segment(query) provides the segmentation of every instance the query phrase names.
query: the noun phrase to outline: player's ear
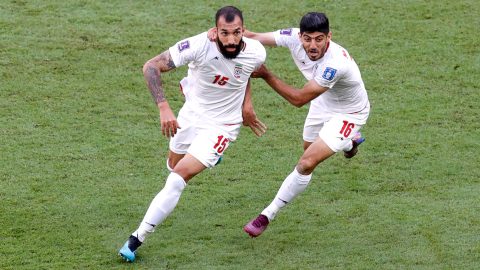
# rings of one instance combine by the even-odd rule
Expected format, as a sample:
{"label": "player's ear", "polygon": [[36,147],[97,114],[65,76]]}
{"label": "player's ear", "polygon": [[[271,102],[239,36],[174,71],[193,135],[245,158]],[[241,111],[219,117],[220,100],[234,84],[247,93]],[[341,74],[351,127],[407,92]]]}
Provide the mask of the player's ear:
{"label": "player's ear", "polygon": [[327,36],[328,40],[331,40],[332,34],[332,32],[329,32]]}
{"label": "player's ear", "polygon": [[300,41],[302,40],[302,37],[301,39],[302,35],[300,31],[298,34]]}
{"label": "player's ear", "polygon": [[245,32],[246,28],[246,26],[243,26],[242,29],[242,36]]}

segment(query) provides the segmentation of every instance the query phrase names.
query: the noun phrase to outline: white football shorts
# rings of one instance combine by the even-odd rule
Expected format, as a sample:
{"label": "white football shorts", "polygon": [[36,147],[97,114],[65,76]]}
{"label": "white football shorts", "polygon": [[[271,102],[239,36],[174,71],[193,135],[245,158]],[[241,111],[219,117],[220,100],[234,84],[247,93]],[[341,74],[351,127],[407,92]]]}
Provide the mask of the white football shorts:
{"label": "white football shorts", "polygon": [[177,134],[170,140],[170,150],[177,154],[186,154],[187,152],[193,156],[209,169],[213,168],[228,147],[231,142],[236,140],[241,128],[241,124],[225,125],[227,124],[216,124],[202,118],[192,110],[185,106],[180,110],[177,121],[182,128],[177,130]]}
{"label": "white football shorts", "polygon": [[360,112],[352,114],[339,114],[327,113],[325,112],[321,114],[309,114],[305,122],[303,136],[304,141],[313,142],[319,137],[335,152],[343,151],[354,136],[366,122],[370,112],[370,108],[367,108]]}

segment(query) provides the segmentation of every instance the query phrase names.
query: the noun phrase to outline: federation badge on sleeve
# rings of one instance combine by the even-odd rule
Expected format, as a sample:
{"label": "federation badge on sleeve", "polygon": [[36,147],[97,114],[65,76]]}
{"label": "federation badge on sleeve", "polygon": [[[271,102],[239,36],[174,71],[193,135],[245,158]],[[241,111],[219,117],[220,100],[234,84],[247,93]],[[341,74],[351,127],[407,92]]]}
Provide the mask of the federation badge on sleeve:
{"label": "federation badge on sleeve", "polygon": [[182,42],[178,45],[179,52],[183,52],[182,51],[190,48],[189,41],[187,40]]}
{"label": "federation badge on sleeve", "polygon": [[236,65],[234,71],[234,77],[237,79],[239,79],[242,72],[242,65]]}
{"label": "federation badge on sleeve", "polygon": [[338,70],[328,67],[327,67],[324,72],[323,76],[321,77],[323,78],[330,81],[333,79],[337,71]]}
{"label": "federation badge on sleeve", "polygon": [[286,29],[280,30],[280,35],[286,35],[291,36],[292,32],[292,28],[288,28]]}

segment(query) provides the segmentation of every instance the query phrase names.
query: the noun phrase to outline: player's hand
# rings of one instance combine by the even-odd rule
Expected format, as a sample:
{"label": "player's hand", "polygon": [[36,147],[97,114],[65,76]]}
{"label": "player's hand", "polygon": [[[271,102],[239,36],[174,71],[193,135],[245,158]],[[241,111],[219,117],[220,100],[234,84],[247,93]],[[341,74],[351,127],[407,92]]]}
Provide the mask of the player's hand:
{"label": "player's hand", "polygon": [[251,78],[265,78],[270,72],[263,63],[261,66],[253,71],[251,75]]}
{"label": "player's hand", "polygon": [[215,26],[214,28],[210,28],[207,33],[207,36],[209,40],[213,42],[214,41],[216,41],[217,37],[217,32]]}
{"label": "player's hand", "polygon": [[177,129],[181,129],[172,110],[169,107],[160,109],[160,117],[162,134],[168,138],[173,137],[177,133]]}
{"label": "player's hand", "polygon": [[246,29],[243,35],[248,38],[252,38],[254,35],[254,33]]}
{"label": "player's hand", "polygon": [[243,125],[245,126],[249,126],[256,135],[260,137],[262,135],[260,132],[264,133],[267,128],[257,117],[255,112],[254,112],[253,108],[249,109],[244,109],[242,113],[243,115]]}

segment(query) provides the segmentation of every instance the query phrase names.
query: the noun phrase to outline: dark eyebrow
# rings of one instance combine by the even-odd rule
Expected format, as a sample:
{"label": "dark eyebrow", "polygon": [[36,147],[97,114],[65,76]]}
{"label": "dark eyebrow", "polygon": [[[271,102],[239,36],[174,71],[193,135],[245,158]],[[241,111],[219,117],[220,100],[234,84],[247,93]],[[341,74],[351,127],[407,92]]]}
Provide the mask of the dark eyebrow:
{"label": "dark eyebrow", "polygon": [[[236,31],[241,30],[241,27],[239,27],[235,29],[232,31]],[[227,31],[228,33],[228,30],[226,29],[221,29],[221,31]]]}
{"label": "dark eyebrow", "polygon": [[324,34],[321,34],[317,36],[313,37],[310,36],[306,34],[302,35],[310,38],[315,39],[316,39],[316,38],[324,36]]}

